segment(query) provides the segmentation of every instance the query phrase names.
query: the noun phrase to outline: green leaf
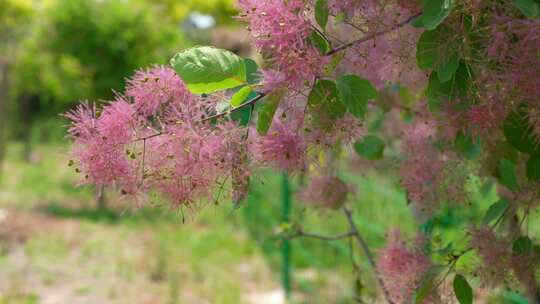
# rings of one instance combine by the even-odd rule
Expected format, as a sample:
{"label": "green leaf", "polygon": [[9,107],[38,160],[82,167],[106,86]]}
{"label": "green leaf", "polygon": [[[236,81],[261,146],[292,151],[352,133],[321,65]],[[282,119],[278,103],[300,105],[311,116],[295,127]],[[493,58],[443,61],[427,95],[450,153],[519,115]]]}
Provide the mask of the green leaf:
{"label": "green leaf", "polygon": [[257,130],[260,135],[266,135],[270,127],[275,113],[283,96],[283,91],[277,91],[266,96],[264,103],[259,110],[258,115],[257,126]]}
{"label": "green leaf", "polygon": [[513,111],[508,115],[503,123],[503,131],[506,138],[509,143],[521,152],[529,154],[538,154],[540,151],[531,126],[528,120],[528,114],[527,112],[528,108],[526,104],[521,104]]}
{"label": "green leaf", "polygon": [[434,68],[438,60],[439,54],[438,46],[440,45],[439,40],[439,31],[433,30],[435,31],[424,31],[420,37],[417,43],[417,48],[416,55],[417,63],[418,67],[424,70],[429,70]]}
{"label": "green leaf", "polygon": [[244,61],[245,66],[246,70],[246,79],[249,84],[258,84],[260,81],[260,75],[258,72],[258,67],[257,63],[253,60],[249,58],[245,58]]}
{"label": "green leaf", "polygon": [[417,44],[416,57],[418,67],[424,70],[436,70],[440,82],[443,83],[450,81],[460,66],[460,58],[457,46],[449,46],[447,41],[448,29],[445,27],[440,27],[434,30],[423,32],[419,39]]}
{"label": "green leaf", "polygon": [[326,27],[328,20],[329,15],[329,11],[327,3],[327,0],[317,0],[315,4],[315,18],[320,27],[324,30]]}
{"label": "green leaf", "polygon": [[486,213],[482,221],[484,225],[488,225],[491,222],[495,220],[500,218],[505,212],[509,206],[509,204],[507,200],[503,198],[491,205],[486,212]]}
{"label": "green leaf", "polygon": [[378,93],[368,80],[359,77],[355,75],[345,75],[336,80],[340,98],[347,107],[350,113],[358,118],[363,119],[367,111],[367,106],[368,100],[376,98]]}
{"label": "green leaf", "polygon": [[444,83],[440,82],[436,72],[432,72],[429,78],[428,86],[426,94],[428,98],[428,104],[431,110],[437,110],[442,102],[448,100],[452,100],[456,98],[465,96],[468,92],[471,81],[471,75],[466,64],[460,62],[458,69],[450,81]]}
{"label": "green leaf", "polygon": [[536,0],[515,0],[514,4],[527,18],[532,19],[536,19],[540,18],[540,2]]}
{"label": "green leaf", "polygon": [[446,19],[452,10],[454,5],[452,0],[430,0],[425,2],[422,17],[422,22],[425,28],[429,30],[433,30],[441,23]]}
{"label": "green leaf", "polygon": [[509,291],[505,291],[502,296],[502,300],[503,298],[506,302],[503,303],[507,304],[529,304],[529,302],[526,297],[523,296],[517,293]]}
{"label": "green leaf", "polygon": [[331,46],[329,42],[317,31],[313,31],[310,35],[309,38],[312,45],[317,48],[318,51],[323,55],[327,53],[331,50]]}
{"label": "green leaf", "polygon": [[519,255],[527,254],[531,252],[533,245],[531,239],[527,236],[521,236],[514,241],[512,246],[513,252]]}
{"label": "green leaf", "polygon": [[347,108],[339,98],[336,83],[329,80],[318,80],[314,87],[312,89],[308,97],[308,104],[313,115],[318,119],[324,120],[328,118],[329,119],[334,120],[345,115]]}
{"label": "green leaf", "polygon": [[465,278],[462,275],[456,274],[453,283],[453,288],[455,295],[458,300],[460,304],[472,304],[473,302],[473,292],[471,287]]}
{"label": "green leaf", "polygon": [[533,154],[535,155],[531,155],[526,164],[526,174],[528,179],[535,182],[540,181],[540,154]]}
{"label": "green leaf", "polygon": [[249,86],[245,86],[235,93],[232,97],[230,102],[231,106],[236,107],[237,107],[243,104],[244,102],[253,91],[251,87]]}
{"label": "green leaf", "polygon": [[206,46],[190,48],[178,53],[171,59],[170,63],[177,73],[182,79],[190,91],[195,94],[210,93],[235,87],[242,85],[246,83],[246,66],[242,58],[229,51]]}
{"label": "green leaf", "polygon": [[370,160],[377,160],[382,158],[385,147],[384,141],[378,137],[374,135],[366,135],[363,139],[358,141],[354,144],[354,148],[357,153],[364,158]]}
{"label": "green leaf", "polygon": [[519,186],[518,187],[518,182],[516,174],[516,165],[510,161],[504,158],[502,158],[499,163],[499,175],[501,184],[507,188],[512,191],[517,191]]}
{"label": "green leaf", "polygon": [[440,82],[446,82],[452,79],[453,76],[456,72],[459,67],[460,59],[459,54],[458,56],[457,52],[453,52],[447,58],[440,63],[438,65],[436,69],[437,74],[439,78]]}
{"label": "green leaf", "polygon": [[238,109],[230,113],[230,117],[233,121],[237,121],[238,122],[240,126],[247,126],[249,123],[251,114],[251,110],[250,106],[247,106],[240,109]]}
{"label": "green leaf", "polygon": [[459,132],[456,137],[454,143],[456,150],[466,158],[470,160],[476,159],[481,153],[481,145],[479,140],[475,140],[469,135],[464,134],[463,132]]}

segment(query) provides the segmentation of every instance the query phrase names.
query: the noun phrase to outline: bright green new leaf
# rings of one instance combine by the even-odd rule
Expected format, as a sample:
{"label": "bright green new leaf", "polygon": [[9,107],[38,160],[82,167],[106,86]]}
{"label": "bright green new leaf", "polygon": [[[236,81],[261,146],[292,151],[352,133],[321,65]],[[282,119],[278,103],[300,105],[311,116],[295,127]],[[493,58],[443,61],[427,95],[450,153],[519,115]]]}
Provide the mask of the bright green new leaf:
{"label": "bright green new leaf", "polygon": [[329,11],[327,3],[327,0],[317,0],[315,4],[315,18],[320,27],[324,30],[326,27],[328,20],[329,15]]}
{"label": "bright green new leaf", "polygon": [[488,225],[491,222],[500,218],[506,211],[509,206],[509,204],[507,200],[503,198],[491,205],[486,212],[486,213],[482,221],[484,225]]}
{"label": "bright green new leaf", "polygon": [[235,93],[232,97],[230,102],[231,106],[236,107],[237,107],[243,104],[244,102],[253,91],[251,87],[249,86],[245,86]]}
{"label": "bright green new leaf", "polygon": [[264,102],[258,112],[257,130],[260,135],[266,135],[270,127],[275,113],[283,96],[283,92],[281,91],[271,93],[264,98]]}
{"label": "bright green new leaf", "polygon": [[455,276],[453,283],[453,288],[455,295],[458,300],[460,304],[472,304],[473,302],[473,292],[471,287],[467,281],[463,276],[459,274]]}
{"label": "bright green new leaf", "polygon": [[508,188],[509,190],[513,191],[517,191],[519,186],[518,181],[516,174],[516,165],[510,161],[504,158],[502,158],[499,163],[498,172],[499,170],[499,176],[501,184]]}
{"label": "bright green new leaf", "polygon": [[327,53],[331,50],[331,46],[329,42],[317,31],[313,31],[310,35],[309,38],[312,45],[316,47],[318,51],[322,54],[326,54]]}
{"label": "bright green new leaf", "polygon": [[446,19],[452,10],[454,5],[452,0],[430,0],[425,2],[422,17],[422,22],[425,28],[429,30],[433,30],[441,23]]}
{"label": "bright green new leaf", "polygon": [[531,181],[540,181],[540,154],[533,154],[535,155],[531,155],[526,164],[526,172],[527,178]]}
{"label": "bright green new leaf", "polygon": [[374,135],[366,135],[363,139],[358,141],[354,144],[354,148],[357,153],[364,158],[370,160],[377,160],[382,158],[385,147],[384,141],[378,137]]}
{"label": "bright green new leaf", "polygon": [[367,111],[368,100],[375,99],[378,95],[377,91],[368,80],[359,77],[355,75],[343,75],[337,81],[337,86],[341,100],[347,107],[350,113],[363,120]]}
{"label": "bright green new leaf", "polygon": [[229,51],[206,46],[190,48],[178,53],[171,59],[170,64],[182,79],[190,91],[196,94],[210,93],[235,87],[242,85],[246,83],[246,66],[243,59]]}
{"label": "bright green new leaf", "polygon": [[518,8],[527,18],[532,19],[536,19],[540,18],[540,1],[534,0],[515,0],[515,4]]}

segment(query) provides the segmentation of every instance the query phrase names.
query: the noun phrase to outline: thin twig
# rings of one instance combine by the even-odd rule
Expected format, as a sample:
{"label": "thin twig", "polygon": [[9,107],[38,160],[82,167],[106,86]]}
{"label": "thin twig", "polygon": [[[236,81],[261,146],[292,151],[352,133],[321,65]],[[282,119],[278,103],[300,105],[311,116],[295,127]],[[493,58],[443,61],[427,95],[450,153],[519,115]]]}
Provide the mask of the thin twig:
{"label": "thin twig", "polygon": [[[266,94],[264,93],[257,93],[260,94],[256,97],[244,103],[237,107],[233,108],[230,110],[218,113],[214,115],[204,118],[198,121],[198,123],[201,123],[206,122],[213,119],[222,117],[230,114],[235,112],[248,106],[254,106],[256,102],[266,96]],[[153,134],[143,137],[134,139],[128,143],[134,143],[140,141],[145,141],[150,139],[156,137],[169,133],[171,131],[160,131]]]}
{"label": "thin twig", "polygon": [[317,239],[327,241],[339,240],[353,236],[353,232],[349,230],[349,232],[331,236],[320,235],[316,234],[300,231],[286,238],[289,239],[300,237],[304,237]]}
{"label": "thin twig", "polygon": [[414,19],[420,16],[422,13],[420,12],[393,26],[389,28],[363,37],[345,44],[335,48],[326,53],[326,56],[329,56],[344,50],[350,47],[370,40],[379,36],[381,36],[391,32],[408,24]]}
{"label": "thin twig", "polygon": [[237,107],[230,109],[232,110],[222,112],[205,118],[199,121],[200,122],[205,122],[213,119],[222,117],[244,108],[245,107],[253,105],[258,101],[267,95],[264,93],[258,93],[260,94],[256,97],[244,103]]}
{"label": "thin twig", "polygon": [[362,250],[374,272],[376,277],[383,292],[386,301],[390,304],[394,304],[390,297],[390,295],[385,285],[381,275],[379,272],[372,254],[366,242],[355,225],[352,215],[351,211],[345,207],[342,207],[343,210],[346,216],[349,223],[352,236],[356,238],[359,243]]}

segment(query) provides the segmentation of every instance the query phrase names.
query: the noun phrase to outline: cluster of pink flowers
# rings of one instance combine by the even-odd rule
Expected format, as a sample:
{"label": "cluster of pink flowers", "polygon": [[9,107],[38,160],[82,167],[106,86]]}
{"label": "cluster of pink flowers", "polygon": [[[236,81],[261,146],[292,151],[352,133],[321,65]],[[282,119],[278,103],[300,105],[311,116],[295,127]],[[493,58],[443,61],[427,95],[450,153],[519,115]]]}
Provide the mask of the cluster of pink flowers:
{"label": "cluster of pink flowers", "polygon": [[417,6],[406,5],[392,1],[336,1],[330,2],[330,7],[340,11],[345,11],[354,16],[349,22],[354,28],[361,29],[358,37],[350,37],[350,31],[339,32],[335,33],[344,40],[349,41],[387,31],[385,35],[378,35],[368,41],[363,41],[350,48],[347,52],[340,69],[360,74],[374,84],[377,88],[382,89],[391,84],[398,83],[417,89],[425,85],[426,75],[416,67],[416,43],[422,31],[409,26],[395,28],[396,25],[413,16],[420,11]]}
{"label": "cluster of pink flowers", "polygon": [[284,123],[276,119],[272,124],[271,128],[266,135],[257,137],[251,141],[250,149],[254,162],[260,165],[264,165],[290,172],[302,169],[305,165],[306,145],[304,139],[296,128],[291,124]]}
{"label": "cluster of pink flowers", "polygon": [[441,173],[445,167],[445,163],[441,156],[441,154],[434,145],[435,129],[433,122],[420,122],[411,126],[404,131],[404,137],[403,150],[405,159],[402,163],[400,172],[402,179],[401,185],[406,189],[409,198],[421,212],[428,213],[432,213],[437,208],[440,201],[437,190],[442,180]]}
{"label": "cluster of pink flowers", "polygon": [[310,44],[308,38],[312,31],[311,24],[304,12],[304,1],[300,0],[239,0],[238,5],[240,12],[240,18],[248,23],[256,47],[270,63],[270,68],[275,71],[263,73],[265,84],[283,84],[295,88],[301,87],[304,83],[312,81],[315,76],[320,74],[325,64],[328,60],[325,56],[321,55],[317,49]]}
{"label": "cluster of pink flowers", "polygon": [[[391,236],[386,246],[379,251],[379,257],[377,261],[377,267],[383,279],[386,288],[390,294],[392,300],[396,303],[406,303],[412,299],[413,294],[417,288],[419,288],[425,273],[430,269],[433,265],[428,256],[421,251],[419,244],[415,244],[408,246],[402,237],[399,231],[395,231]],[[435,298],[435,295],[430,296]]]}
{"label": "cluster of pink flowers", "polygon": [[311,175],[310,177],[309,184],[299,192],[299,199],[307,203],[312,203],[326,208],[339,209],[346,202],[348,194],[351,192],[351,186],[347,184],[341,179],[335,175],[330,173]]}
{"label": "cluster of pink flowers", "polygon": [[215,106],[215,101],[210,98],[201,98],[190,94],[174,71],[164,67],[155,67],[147,71],[140,71],[129,81],[125,98],[120,96],[114,101],[104,106],[99,115],[93,106],[83,105],[66,115],[72,122],[70,133],[75,139],[73,154],[76,160],[77,169],[85,175],[84,183],[93,183],[98,185],[119,187],[125,194],[136,194],[154,188],[172,201],[173,205],[188,204],[204,197],[211,197],[214,185],[230,174],[235,160],[233,146],[241,141],[242,134],[234,122],[225,122],[216,127],[201,122]]}

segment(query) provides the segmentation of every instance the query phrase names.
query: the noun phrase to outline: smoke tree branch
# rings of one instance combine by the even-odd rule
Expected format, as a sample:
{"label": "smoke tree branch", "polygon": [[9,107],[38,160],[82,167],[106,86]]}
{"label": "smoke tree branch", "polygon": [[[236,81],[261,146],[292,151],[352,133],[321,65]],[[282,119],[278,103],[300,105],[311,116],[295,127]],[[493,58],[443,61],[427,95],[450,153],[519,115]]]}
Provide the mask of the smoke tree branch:
{"label": "smoke tree branch", "polygon": [[334,54],[347,49],[353,46],[373,39],[380,36],[387,34],[408,24],[413,20],[418,17],[423,13],[421,12],[411,16],[405,20],[387,29],[373,33],[337,47],[331,50],[324,55],[329,56]]}

